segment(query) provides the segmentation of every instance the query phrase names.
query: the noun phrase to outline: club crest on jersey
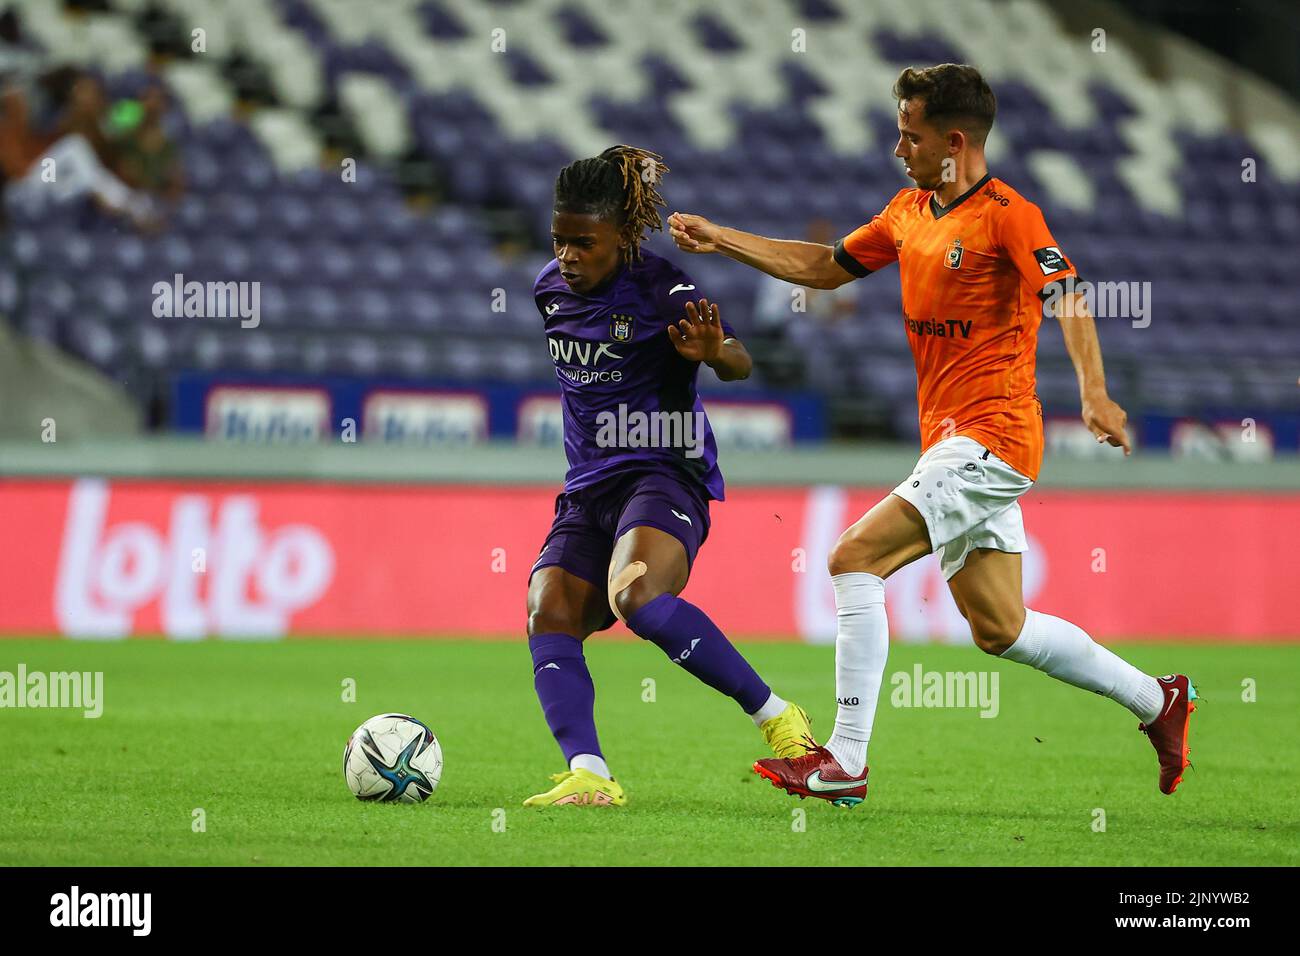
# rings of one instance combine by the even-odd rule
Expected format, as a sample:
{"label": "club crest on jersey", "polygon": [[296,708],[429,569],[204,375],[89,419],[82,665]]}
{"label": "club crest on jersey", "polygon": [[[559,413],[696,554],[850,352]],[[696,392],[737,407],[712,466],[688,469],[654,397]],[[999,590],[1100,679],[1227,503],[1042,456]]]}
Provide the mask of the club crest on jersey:
{"label": "club crest on jersey", "polygon": [[633,319],[630,315],[615,314],[611,317],[610,336],[614,341],[622,343],[629,342],[633,336]]}
{"label": "club crest on jersey", "polygon": [[964,254],[964,250],[960,239],[955,239],[947,248],[945,254],[945,267],[955,270],[960,269]]}

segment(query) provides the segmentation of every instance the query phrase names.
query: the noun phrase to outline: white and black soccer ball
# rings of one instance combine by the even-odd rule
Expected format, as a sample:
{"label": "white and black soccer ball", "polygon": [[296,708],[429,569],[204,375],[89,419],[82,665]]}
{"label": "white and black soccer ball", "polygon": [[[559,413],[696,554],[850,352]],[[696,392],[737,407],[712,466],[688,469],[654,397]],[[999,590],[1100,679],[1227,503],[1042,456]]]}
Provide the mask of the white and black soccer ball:
{"label": "white and black soccer ball", "polygon": [[345,782],[359,800],[389,802],[423,802],[431,796],[439,784],[443,763],[440,744],[430,728],[415,718],[402,714],[390,713],[369,718],[353,733],[345,748],[343,766]]}

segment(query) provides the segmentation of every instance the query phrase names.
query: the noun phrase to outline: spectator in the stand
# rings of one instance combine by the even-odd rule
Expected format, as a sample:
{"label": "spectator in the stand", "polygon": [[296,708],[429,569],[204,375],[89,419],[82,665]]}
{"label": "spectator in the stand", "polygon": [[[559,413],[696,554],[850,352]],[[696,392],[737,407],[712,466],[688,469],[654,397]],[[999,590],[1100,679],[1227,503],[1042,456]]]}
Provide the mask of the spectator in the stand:
{"label": "spectator in the stand", "polygon": [[166,132],[164,122],[168,101],[163,87],[157,83],[150,83],[137,100],[125,100],[115,104],[110,121],[113,132],[112,144],[116,159],[114,168],[120,178],[133,188],[147,193],[157,200],[171,204],[179,200],[184,188],[182,168],[178,151]]}
{"label": "spectator in the stand", "polygon": [[[784,340],[786,327],[798,313],[801,320],[810,317],[822,325],[831,325],[851,316],[856,308],[857,292],[855,284],[847,284],[831,290],[802,288],[764,274],[757,289],[753,314],[757,331],[761,337],[776,342]],[[838,235],[832,222],[819,218],[811,221],[807,228],[807,241],[832,245]]]}
{"label": "spectator in the stand", "polygon": [[16,84],[9,84],[0,94],[0,175],[6,184],[22,177],[41,154],[49,139],[41,137],[32,129],[28,99],[22,87]]}
{"label": "spectator in the stand", "polygon": [[[8,182],[6,197],[9,202],[39,213],[48,203],[63,204],[91,195],[105,210],[130,218],[136,225],[147,226],[157,221],[154,205],[147,193],[133,190],[111,171],[112,150],[103,128],[106,99],[99,81],[86,72],[62,68],[44,77],[30,92],[17,85],[6,90],[0,127],[7,145],[1,158]],[[42,113],[55,115],[53,122],[42,122]],[[42,96],[51,104],[42,111]]]}
{"label": "spectator in the stand", "polygon": [[[857,304],[856,284],[847,284],[831,290],[800,287],[763,274],[757,286],[753,310],[754,326],[747,339],[755,365],[763,381],[776,386],[801,387],[806,385],[807,372],[799,349],[790,347],[788,330],[800,323],[813,322],[807,328],[825,329],[851,316]],[[833,224],[826,219],[814,219],[807,226],[808,241],[832,244],[837,236]]]}
{"label": "spectator in the stand", "polygon": [[77,71],[67,71],[67,77],[60,77],[58,81],[67,91],[58,98],[65,104],[58,121],[59,136],[79,135],[84,138],[94,151],[97,158],[103,166],[111,166],[113,161],[112,151],[104,129],[107,109],[107,98],[102,85],[96,77],[89,73]]}

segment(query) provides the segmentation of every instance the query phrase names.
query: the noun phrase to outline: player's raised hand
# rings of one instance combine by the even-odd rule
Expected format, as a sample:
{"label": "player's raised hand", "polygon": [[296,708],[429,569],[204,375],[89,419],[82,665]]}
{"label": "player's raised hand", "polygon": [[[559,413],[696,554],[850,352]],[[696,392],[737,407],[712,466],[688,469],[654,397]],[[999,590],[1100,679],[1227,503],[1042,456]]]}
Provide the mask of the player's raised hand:
{"label": "player's raised hand", "polygon": [[719,309],[716,304],[711,305],[705,298],[698,303],[686,302],[686,317],[674,325],[668,325],[668,334],[679,354],[689,360],[709,363],[716,360],[721,352],[724,338]]}
{"label": "player's raised hand", "polygon": [[1126,431],[1127,414],[1121,406],[1104,394],[1098,396],[1085,398],[1082,407],[1082,418],[1099,443],[1105,442],[1114,447],[1122,447],[1126,456],[1131,454],[1131,443]]}
{"label": "player's raised hand", "polygon": [[717,251],[720,227],[701,216],[674,212],[668,219],[670,235],[676,245],[683,251],[693,253],[708,253]]}

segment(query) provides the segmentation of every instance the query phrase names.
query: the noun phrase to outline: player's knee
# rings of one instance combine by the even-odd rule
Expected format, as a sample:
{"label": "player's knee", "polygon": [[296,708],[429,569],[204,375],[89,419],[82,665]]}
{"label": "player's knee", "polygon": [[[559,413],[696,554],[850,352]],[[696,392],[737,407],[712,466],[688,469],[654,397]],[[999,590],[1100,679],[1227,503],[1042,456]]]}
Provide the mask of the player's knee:
{"label": "player's knee", "polygon": [[577,616],[562,609],[546,608],[530,609],[527,625],[527,633],[530,638],[542,634],[563,633],[585,640],[589,633]]}
{"label": "player's knee", "polygon": [[642,608],[664,592],[664,588],[643,575],[611,596],[611,610],[625,623]]}
{"label": "player's knee", "polygon": [[629,617],[652,598],[644,593],[644,583],[649,569],[645,562],[638,560],[628,563],[616,573],[611,574],[608,586],[607,596],[610,609],[620,621],[626,624]]}
{"label": "player's knee", "polygon": [[827,568],[832,576],[845,573],[857,572],[880,573],[877,565],[875,551],[870,542],[852,536],[846,531],[839,539],[828,555]]}
{"label": "player's knee", "polygon": [[827,564],[828,571],[832,576],[853,571],[860,569],[854,566],[858,559],[859,551],[854,542],[842,535],[829,553]]}
{"label": "player's knee", "polygon": [[998,656],[1005,652],[1019,637],[1019,628],[1008,621],[983,616],[973,615],[968,617],[974,642],[979,649],[990,655]]}

